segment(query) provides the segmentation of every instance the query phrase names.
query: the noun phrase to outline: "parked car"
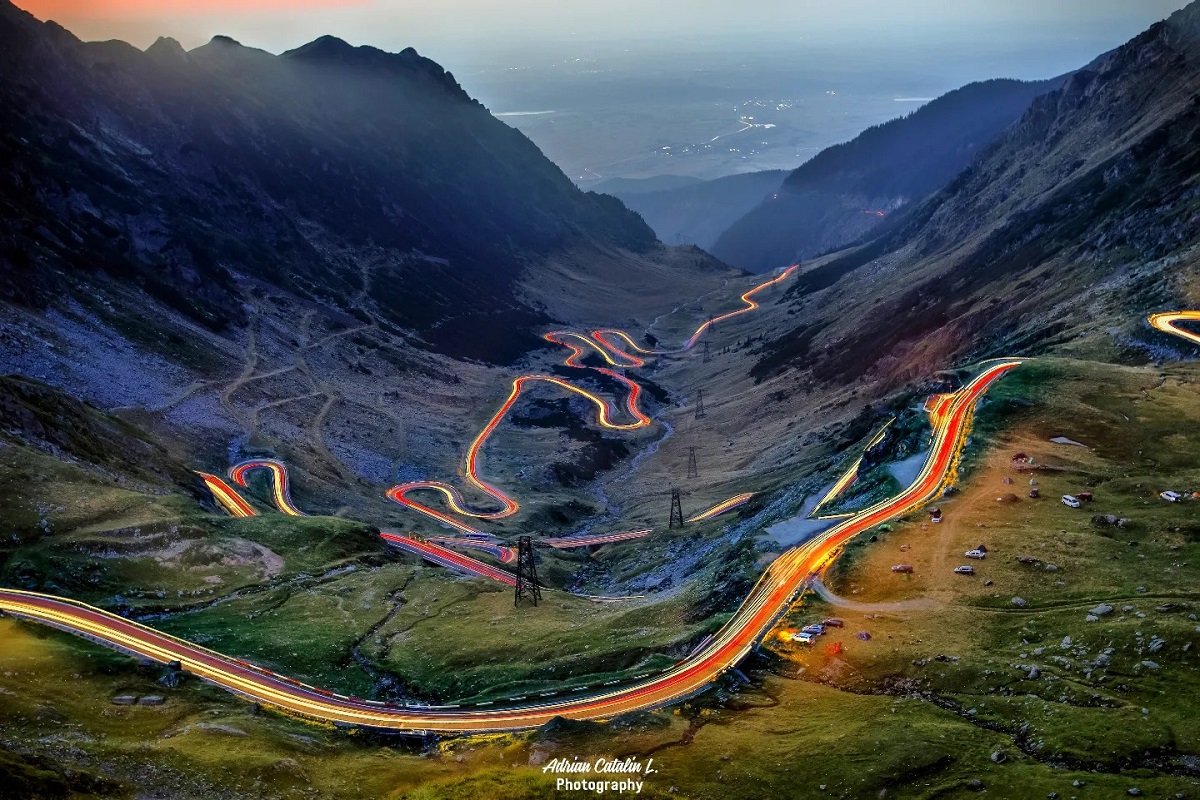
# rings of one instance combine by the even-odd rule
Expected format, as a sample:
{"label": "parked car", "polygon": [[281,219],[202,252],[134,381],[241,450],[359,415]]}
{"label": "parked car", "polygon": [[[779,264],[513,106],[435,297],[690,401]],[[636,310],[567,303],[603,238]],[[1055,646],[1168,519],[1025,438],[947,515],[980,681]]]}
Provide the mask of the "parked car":
{"label": "parked car", "polygon": [[1060,501],[1065,505],[1072,508],[1080,508],[1081,504],[1080,500],[1074,496],[1070,495],[1063,495]]}
{"label": "parked car", "polygon": [[979,549],[974,549],[972,550],[966,551],[965,556],[969,558],[978,559],[982,560],[986,558],[987,552]]}
{"label": "parked car", "polygon": [[825,627],[821,624],[811,624],[803,627],[801,632],[816,636],[823,635],[825,632]]}
{"label": "parked car", "polygon": [[844,621],[837,618],[824,619],[822,623],[826,628],[844,628]]}
{"label": "parked car", "polygon": [[890,570],[895,573],[913,573],[914,569],[912,565],[902,564],[898,565],[893,565]]}
{"label": "parked car", "polygon": [[964,575],[974,575],[975,571],[974,567],[969,565],[963,565],[957,567],[953,570],[955,574]]}
{"label": "parked car", "polygon": [[1182,497],[1179,493],[1167,490],[1159,494],[1161,498],[1170,502],[1180,502]]}
{"label": "parked car", "polygon": [[813,635],[805,632],[801,632],[793,635],[793,641],[803,644],[811,644],[816,639]]}

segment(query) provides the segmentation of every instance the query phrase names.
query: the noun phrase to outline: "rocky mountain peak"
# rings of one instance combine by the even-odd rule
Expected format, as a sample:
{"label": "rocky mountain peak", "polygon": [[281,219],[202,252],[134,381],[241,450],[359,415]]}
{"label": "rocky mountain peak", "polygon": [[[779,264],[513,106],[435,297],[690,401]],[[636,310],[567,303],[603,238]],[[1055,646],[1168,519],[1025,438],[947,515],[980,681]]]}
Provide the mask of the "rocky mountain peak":
{"label": "rocky mountain peak", "polygon": [[181,61],[186,60],[187,54],[181,44],[173,38],[169,37],[159,37],[151,46],[146,49],[145,53],[152,58],[173,61]]}

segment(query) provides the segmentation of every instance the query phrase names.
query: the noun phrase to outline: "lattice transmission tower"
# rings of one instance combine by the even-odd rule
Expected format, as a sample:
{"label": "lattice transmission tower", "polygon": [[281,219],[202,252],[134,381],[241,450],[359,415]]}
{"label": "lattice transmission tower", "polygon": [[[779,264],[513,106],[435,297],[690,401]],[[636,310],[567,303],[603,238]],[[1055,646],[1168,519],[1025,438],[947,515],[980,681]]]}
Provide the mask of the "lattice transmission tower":
{"label": "lattice transmission tower", "polygon": [[681,529],[684,525],[684,521],[681,504],[681,489],[672,487],[671,492],[671,511],[669,528],[673,529],[677,527]]}
{"label": "lattice transmission tower", "polygon": [[535,558],[531,536],[524,535],[518,538],[518,552],[516,564],[516,581],[514,589],[514,604],[519,607],[523,598],[529,598],[536,608],[541,597],[540,586],[537,579]]}

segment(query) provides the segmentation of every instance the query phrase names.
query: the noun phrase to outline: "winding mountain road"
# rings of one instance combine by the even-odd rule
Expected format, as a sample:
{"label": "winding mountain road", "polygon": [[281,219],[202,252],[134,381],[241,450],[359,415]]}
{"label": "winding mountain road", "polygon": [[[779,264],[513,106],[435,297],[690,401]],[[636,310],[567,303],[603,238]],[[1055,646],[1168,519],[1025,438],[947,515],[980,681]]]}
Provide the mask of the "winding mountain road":
{"label": "winding mountain road", "polygon": [[1190,322],[1195,323],[1200,322],[1200,311],[1190,310],[1173,311],[1152,314],[1148,319],[1149,324],[1160,331],[1178,336],[1185,339],[1194,344],[1200,345],[1200,335],[1179,327],[1179,323]]}
{"label": "winding mountain road", "polygon": [[[440,481],[418,481],[397,485],[388,490],[387,496],[394,501],[465,533],[481,533],[473,526],[409,497],[413,492],[428,491],[440,493],[453,514],[474,519],[495,520],[511,516],[519,510],[519,503],[480,476],[480,457],[482,448],[528,386],[540,383],[552,385],[585,398],[596,406],[598,424],[607,429],[625,431],[638,429],[651,425],[653,421],[638,408],[642,387],[613,368],[637,368],[647,363],[641,356],[661,355],[670,352],[643,349],[626,332],[607,329],[594,331],[588,336],[579,333],[559,331],[545,334],[543,339],[566,348],[571,352],[563,362],[566,366],[595,371],[624,385],[627,390],[625,409],[632,422],[615,423],[616,412],[607,401],[586,389],[558,377],[537,374],[520,376],[513,380],[509,395],[468,447],[462,473],[470,485],[499,504],[499,509],[480,512],[469,507],[461,492],[455,487]],[[792,266],[781,271],[777,276],[754,287],[740,296],[745,306],[702,323],[677,352],[689,350],[712,325],[760,308],[753,296],[784,281],[799,268]],[[588,367],[579,360],[590,352],[597,354],[610,366],[606,367]],[[613,338],[622,339],[624,346],[613,344]],[[638,355],[630,354],[623,347],[636,351]]]}
{"label": "winding mountain road", "polygon": [[476,732],[535,728],[557,717],[598,720],[676,702],[701,691],[753,649],[791,603],[809,578],[824,573],[848,540],[878,524],[909,511],[938,496],[942,483],[954,466],[974,408],[991,383],[1020,363],[1016,359],[988,364],[974,380],[949,397],[934,419],[934,440],[927,460],[913,483],[895,497],[877,503],[780,556],[767,569],[730,620],[701,647],[669,669],[643,674],[623,684],[581,687],[499,705],[396,706],[343,696],[290,679],[236,658],[227,656],[70,599],[16,590],[0,590],[0,611],[51,625],[142,657],[165,663],[178,662],[182,669],[253,701],[291,713],[331,723],[412,732]]}

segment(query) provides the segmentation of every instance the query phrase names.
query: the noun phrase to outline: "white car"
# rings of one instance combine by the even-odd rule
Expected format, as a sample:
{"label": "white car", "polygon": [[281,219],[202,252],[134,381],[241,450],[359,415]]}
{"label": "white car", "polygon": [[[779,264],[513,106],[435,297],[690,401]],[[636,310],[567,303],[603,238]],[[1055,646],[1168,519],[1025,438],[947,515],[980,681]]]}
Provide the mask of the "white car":
{"label": "white car", "polygon": [[964,575],[974,575],[975,571],[974,567],[967,565],[963,565],[957,567],[953,570],[955,574]]}
{"label": "white car", "polygon": [[965,556],[969,558],[978,559],[982,560],[982,559],[986,558],[986,552],[982,550],[976,549],[965,552]]}
{"label": "white car", "polygon": [[1063,495],[1060,501],[1065,505],[1072,508],[1081,508],[1081,501],[1077,498],[1071,495]]}
{"label": "white car", "polygon": [[1165,491],[1159,494],[1161,498],[1170,502],[1180,502],[1182,497],[1179,493],[1172,491]]}
{"label": "white car", "polygon": [[803,644],[811,644],[815,639],[814,635],[804,632],[800,632],[793,635],[793,641]]}

